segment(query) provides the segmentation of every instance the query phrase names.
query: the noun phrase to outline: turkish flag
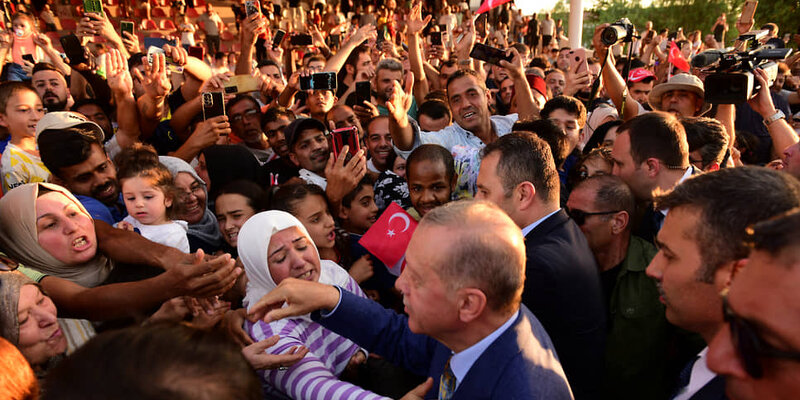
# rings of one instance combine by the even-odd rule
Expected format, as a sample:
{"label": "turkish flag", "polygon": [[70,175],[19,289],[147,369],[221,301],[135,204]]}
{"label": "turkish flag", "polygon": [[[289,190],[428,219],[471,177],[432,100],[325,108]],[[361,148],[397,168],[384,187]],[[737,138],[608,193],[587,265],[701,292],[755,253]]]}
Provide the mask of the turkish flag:
{"label": "turkish flag", "polygon": [[480,7],[476,12],[476,14],[480,14],[488,11],[496,7],[505,3],[509,2],[511,0],[484,0],[483,4]]}
{"label": "turkish flag", "polygon": [[359,242],[364,248],[383,262],[392,274],[399,276],[405,264],[404,254],[412,235],[418,224],[410,215],[397,204],[392,202],[378,219],[362,237]]}
{"label": "turkish flag", "polygon": [[668,57],[668,61],[681,70],[685,72],[689,72],[690,68],[689,64],[687,60],[683,58],[682,54],[680,49],[674,41],[670,41],[670,48]]}

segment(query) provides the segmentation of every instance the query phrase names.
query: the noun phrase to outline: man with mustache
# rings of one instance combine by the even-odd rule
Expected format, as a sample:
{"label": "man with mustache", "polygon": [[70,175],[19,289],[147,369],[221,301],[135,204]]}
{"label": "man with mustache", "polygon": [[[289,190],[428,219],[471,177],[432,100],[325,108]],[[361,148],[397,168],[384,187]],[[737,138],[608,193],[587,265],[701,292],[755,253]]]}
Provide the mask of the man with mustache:
{"label": "man with mustache", "polygon": [[296,164],[292,162],[289,156],[289,149],[284,132],[286,127],[295,119],[295,114],[284,107],[269,107],[262,118],[262,129],[266,136],[269,143],[269,147],[274,151],[277,157],[266,163],[263,167],[266,175],[268,176],[270,185],[275,185],[282,184],[294,177],[299,177],[299,170]]}
{"label": "man with mustache", "polygon": [[46,167],[51,171],[51,181],[67,188],[78,198],[94,219],[99,219],[111,225],[122,220],[127,214],[116,175],[116,169],[109,157],[103,143],[104,136],[103,131],[97,124],[74,112],[49,112],[37,123],[36,136],[41,158]]}
{"label": "man with mustache", "polygon": [[41,98],[45,106],[49,112],[69,110],[74,103],[73,97],[70,93],[67,81],[63,74],[50,64],[44,63],[38,63],[34,68],[32,74],[32,83],[34,88]]}

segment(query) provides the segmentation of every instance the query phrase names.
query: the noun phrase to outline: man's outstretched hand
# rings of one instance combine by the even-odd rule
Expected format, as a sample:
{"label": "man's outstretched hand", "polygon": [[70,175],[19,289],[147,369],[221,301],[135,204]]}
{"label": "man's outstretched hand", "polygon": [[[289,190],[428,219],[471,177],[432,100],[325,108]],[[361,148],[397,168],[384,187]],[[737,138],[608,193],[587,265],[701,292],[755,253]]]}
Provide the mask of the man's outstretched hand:
{"label": "man's outstretched hand", "polygon": [[293,316],[304,315],[319,309],[334,309],[338,303],[340,295],[338,289],[330,285],[291,278],[285,278],[278,286],[263,297],[248,310],[248,317],[251,321],[262,320],[270,322]]}

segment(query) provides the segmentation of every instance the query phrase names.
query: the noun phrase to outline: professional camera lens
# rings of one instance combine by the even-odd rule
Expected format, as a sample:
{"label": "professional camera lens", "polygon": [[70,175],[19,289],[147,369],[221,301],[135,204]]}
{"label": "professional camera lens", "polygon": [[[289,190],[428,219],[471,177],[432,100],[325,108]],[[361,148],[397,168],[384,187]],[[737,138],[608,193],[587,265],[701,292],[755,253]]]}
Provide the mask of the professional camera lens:
{"label": "professional camera lens", "polygon": [[612,46],[622,41],[627,35],[627,31],[626,27],[616,24],[612,24],[604,29],[601,34],[601,41],[607,46]]}

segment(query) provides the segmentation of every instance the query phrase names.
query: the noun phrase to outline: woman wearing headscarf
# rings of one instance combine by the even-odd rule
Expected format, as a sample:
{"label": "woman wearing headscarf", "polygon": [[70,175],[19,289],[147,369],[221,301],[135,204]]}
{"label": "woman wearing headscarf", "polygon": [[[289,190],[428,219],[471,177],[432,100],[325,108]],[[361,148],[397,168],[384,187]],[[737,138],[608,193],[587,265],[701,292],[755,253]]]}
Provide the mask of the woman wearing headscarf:
{"label": "woman wearing headscarf", "polygon": [[[194,290],[188,281],[206,280],[198,276],[206,272],[176,267],[163,272],[143,266],[117,265],[98,251],[93,219],[78,200],[66,189],[57,185],[45,183],[30,183],[13,189],[0,199],[0,249],[8,254],[8,258],[25,266],[26,275],[42,285],[61,309],[71,315],[98,321],[135,316],[144,316],[165,301],[177,296],[193,296],[204,297],[219,294],[217,288],[210,292],[204,289]],[[236,275],[228,273],[227,281],[235,280]]]}
{"label": "woman wearing headscarf", "polygon": [[187,234],[191,252],[195,252],[200,248],[210,255],[221,249],[222,240],[217,221],[213,213],[208,207],[208,188],[192,166],[179,158],[168,156],[160,156],[159,161],[169,170],[173,177],[175,185],[181,193],[181,204],[182,214],[177,219],[185,220],[189,224]]}
{"label": "woman wearing headscarf", "polygon": [[[290,214],[282,211],[267,211],[254,215],[242,226],[238,239],[239,254],[249,280],[244,301],[245,308],[254,304],[286,278],[304,279],[337,286],[360,296],[365,297],[355,280],[343,269],[330,260],[320,260],[318,251],[302,223]],[[281,395],[297,399],[329,398],[335,394],[338,399],[362,398],[367,399],[384,398],[337,378],[352,360],[363,359],[363,352],[355,343],[328,330],[312,320],[309,315],[269,322],[246,323],[246,329],[254,340],[259,341],[280,333],[280,338],[277,344],[267,349],[267,353],[278,354],[293,346],[304,346],[310,350],[306,356],[291,367],[274,370],[259,371],[261,377],[267,384],[267,391],[279,391]]]}
{"label": "woman wearing headscarf", "polygon": [[85,342],[96,333],[88,321],[57,318],[57,309],[52,301],[32,279],[17,271],[0,272],[0,335],[17,347],[40,378],[54,365]]}
{"label": "woman wearing headscarf", "polygon": [[218,193],[226,184],[239,180],[246,180],[258,184],[263,187],[267,186],[260,177],[260,165],[252,153],[243,146],[235,145],[213,145],[203,150],[198,158],[198,166],[194,169],[207,185],[210,199],[215,199]]}

